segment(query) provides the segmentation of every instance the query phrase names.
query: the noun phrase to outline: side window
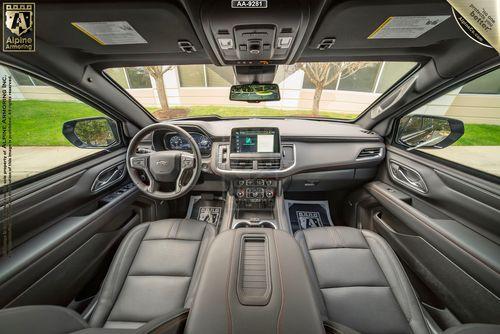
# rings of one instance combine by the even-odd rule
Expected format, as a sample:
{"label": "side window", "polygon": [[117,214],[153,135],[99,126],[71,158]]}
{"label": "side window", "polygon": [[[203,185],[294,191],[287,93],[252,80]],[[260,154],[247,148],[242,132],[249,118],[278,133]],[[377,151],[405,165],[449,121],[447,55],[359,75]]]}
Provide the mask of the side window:
{"label": "side window", "polygon": [[399,123],[397,138],[398,143],[413,149],[487,173],[500,177],[500,68],[474,80],[430,102],[402,118]]}
{"label": "side window", "polygon": [[[10,95],[1,103],[6,105],[2,115],[5,121],[2,125],[2,130],[6,130],[9,122],[11,131],[2,131],[2,142],[12,150],[4,149],[0,161],[2,171],[10,171],[10,184],[77,160],[97,153],[105,148],[115,145],[119,142],[119,138],[115,122],[108,118],[104,114],[67,94],[29,75],[5,66],[0,66],[0,77],[7,82],[6,87],[10,80]],[[2,186],[7,183],[4,178]],[[4,166],[5,160],[9,166]],[[10,112],[8,107],[10,101]]]}

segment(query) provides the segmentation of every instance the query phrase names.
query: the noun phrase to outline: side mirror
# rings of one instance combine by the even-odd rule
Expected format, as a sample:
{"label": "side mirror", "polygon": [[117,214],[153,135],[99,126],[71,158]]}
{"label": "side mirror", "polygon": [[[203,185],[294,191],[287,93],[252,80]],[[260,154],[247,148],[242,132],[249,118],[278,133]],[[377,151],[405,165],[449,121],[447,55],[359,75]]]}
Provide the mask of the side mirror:
{"label": "side mirror", "polygon": [[445,117],[428,115],[422,115],[417,114],[413,115],[407,115],[400,120],[397,141],[401,144],[407,146],[409,151],[423,147],[428,148],[444,148],[449,146],[458,140],[464,133],[464,125],[462,121]]}
{"label": "side mirror", "polygon": [[116,145],[119,141],[118,129],[115,121],[105,117],[92,117],[90,118],[85,118],[68,121],[63,124],[62,133],[70,143],[77,147],[86,149],[99,148],[108,148]]}

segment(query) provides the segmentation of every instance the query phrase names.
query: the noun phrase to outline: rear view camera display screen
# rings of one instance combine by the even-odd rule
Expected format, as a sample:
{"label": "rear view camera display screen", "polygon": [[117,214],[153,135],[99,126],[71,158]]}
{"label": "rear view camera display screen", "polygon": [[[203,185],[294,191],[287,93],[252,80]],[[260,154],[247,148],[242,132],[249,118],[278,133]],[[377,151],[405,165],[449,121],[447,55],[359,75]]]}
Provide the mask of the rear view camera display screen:
{"label": "rear view camera display screen", "polygon": [[279,153],[279,132],[277,128],[238,128],[232,130],[231,143],[231,152],[236,153]]}

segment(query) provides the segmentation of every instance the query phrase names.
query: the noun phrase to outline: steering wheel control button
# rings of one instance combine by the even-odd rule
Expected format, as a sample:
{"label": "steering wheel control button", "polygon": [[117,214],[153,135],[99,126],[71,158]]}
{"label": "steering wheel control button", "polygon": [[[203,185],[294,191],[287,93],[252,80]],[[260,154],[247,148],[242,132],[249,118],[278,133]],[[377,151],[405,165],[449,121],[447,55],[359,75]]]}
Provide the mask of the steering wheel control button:
{"label": "steering wheel control button", "polygon": [[131,159],[131,163],[132,167],[137,168],[142,168],[146,167],[146,158],[142,157],[132,157]]}
{"label": "steering wheel control button", "polygon": [[185,168],[193,168],[194,166],[194,159],[191,157],[186,156],[182,156],[181,161],[182,159],[182,167]]}

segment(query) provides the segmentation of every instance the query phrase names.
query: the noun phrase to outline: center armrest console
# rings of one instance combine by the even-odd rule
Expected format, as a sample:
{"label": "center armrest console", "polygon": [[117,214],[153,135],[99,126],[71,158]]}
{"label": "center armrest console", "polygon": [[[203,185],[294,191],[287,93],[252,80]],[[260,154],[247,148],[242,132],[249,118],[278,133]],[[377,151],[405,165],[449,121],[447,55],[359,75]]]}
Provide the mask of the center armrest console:
{"label": "center armrest console", "polygon": [[291,235],[282,231],[271,229],[240,228],[226,231],[218,235],[210,248],[188,319],[185,333],[325,333],[319,309],[319,295],[314,289],[301,252],[297,244]]}

